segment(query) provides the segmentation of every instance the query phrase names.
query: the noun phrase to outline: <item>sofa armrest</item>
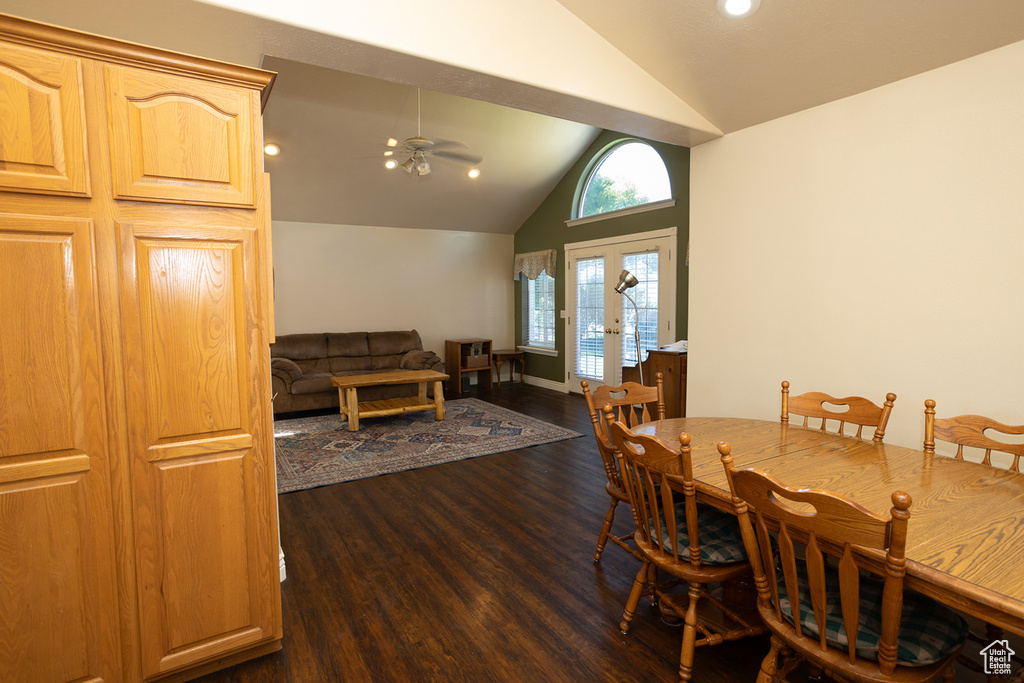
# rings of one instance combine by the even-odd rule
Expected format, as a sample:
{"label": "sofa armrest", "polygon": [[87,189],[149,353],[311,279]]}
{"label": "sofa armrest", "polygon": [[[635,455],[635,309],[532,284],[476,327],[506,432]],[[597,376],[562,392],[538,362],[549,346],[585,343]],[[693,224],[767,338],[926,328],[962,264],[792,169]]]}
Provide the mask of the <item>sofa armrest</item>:
{"label": "sofa armrest", "polygon": [[441,370],[442,359],[432,351],[410,350],[403,357],[400,364],[401,369],[418,370]]}
{"label": "sofa armrest", "polygon": [[302,371],[294,361],[286,358],[272,358],[271,363],[272,375],[281,379],[284,383],[286,388],[290,389],[292,383],[302,377]]}

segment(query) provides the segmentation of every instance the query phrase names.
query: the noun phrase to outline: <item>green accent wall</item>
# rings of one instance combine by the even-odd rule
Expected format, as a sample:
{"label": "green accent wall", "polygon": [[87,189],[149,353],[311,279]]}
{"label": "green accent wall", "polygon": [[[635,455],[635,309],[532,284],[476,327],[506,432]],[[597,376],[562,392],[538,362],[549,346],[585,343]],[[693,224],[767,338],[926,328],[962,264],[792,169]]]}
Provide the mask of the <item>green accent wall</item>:
{"label": "green accent wall", "polygon": [[[688,268],[686,264],[686,251],[689,239],[689,184],[690,152],[688,148],[643,139],[605,130],[573,166],[539,207],[520,227],[514,236],[515,254],[555,248],[558,253],[558,264],[555,276],[556,300],[556,315],[565,309],[565,244],[645,232],[672,227],[677,227],[678,265],[676,303],[677,339],[687,339]],[[609,146],[623,139],[639,139],[649,144],[659,152],[668,169],[675,206],[596,221],[569,228],[564,222],[572,218],[578,190],[596,155]],[[565,382],[566,343],[564,322],[556,317],[556,357],[526,353],[525,374],[555,382]],[[517,280],[515,287],[515,336],[517,345],[523,344],[523,284]]]}

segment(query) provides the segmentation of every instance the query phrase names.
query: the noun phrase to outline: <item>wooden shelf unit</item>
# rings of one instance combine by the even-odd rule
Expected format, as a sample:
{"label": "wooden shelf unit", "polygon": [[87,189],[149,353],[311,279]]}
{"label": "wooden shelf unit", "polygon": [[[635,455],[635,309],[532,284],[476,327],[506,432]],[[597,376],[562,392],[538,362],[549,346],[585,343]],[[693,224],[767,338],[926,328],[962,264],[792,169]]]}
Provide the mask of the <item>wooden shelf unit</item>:
{"label": "wooden shelf unit", "polygon": [[[446,340],[445,345],[445,357],[446,371],[449,376],[448,385],[448,394],[462,394],[462,374],[476,371],[478,386],[490,389],[492,385],[492,343],[491,339],[473,338]],[[469,364],[481,361],[468,361],[477,358],[483,359],[483,365]],[[471,353],[475,349],[479,349],[479,353]]]}

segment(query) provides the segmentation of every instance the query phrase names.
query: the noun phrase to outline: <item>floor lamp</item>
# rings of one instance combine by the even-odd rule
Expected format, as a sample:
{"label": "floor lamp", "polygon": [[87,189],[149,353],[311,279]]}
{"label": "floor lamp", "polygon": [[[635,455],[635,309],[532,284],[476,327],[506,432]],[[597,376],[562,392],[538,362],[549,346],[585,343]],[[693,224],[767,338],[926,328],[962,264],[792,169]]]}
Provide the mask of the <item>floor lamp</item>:
{"label": "floor lamp", "polygon": [[640,384],[644,384],[640,347],[639,322],[639,315],[638,308],[633,298],[625,291],[638,285],[638,279],[627,270],[622,270],[618,283],[613,290],[627,298],[633,306],[635,313],[635,323],[634,328]]}

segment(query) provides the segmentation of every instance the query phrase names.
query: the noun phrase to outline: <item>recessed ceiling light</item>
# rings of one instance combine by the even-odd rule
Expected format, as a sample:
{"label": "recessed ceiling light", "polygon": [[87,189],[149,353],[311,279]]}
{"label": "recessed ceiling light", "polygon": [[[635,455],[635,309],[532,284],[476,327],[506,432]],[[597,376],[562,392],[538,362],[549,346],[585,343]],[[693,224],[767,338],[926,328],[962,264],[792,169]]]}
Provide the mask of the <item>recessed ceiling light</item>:
{"label": "recessed ceiling light", "polygon": [[265,154],[271,156],[275,156],[280,153],[280,149],[278,145],[271,143],[267,143],[264,148]]}
{"label": "recessed ceiling light", "polygon": [[393,156],[394,152],[390,150],[384,152],[384,156],[387,157]]}
{"label": "recessed ceiling light", "polygon": [[398,164],[397,160],[390,158],[385,162],[384,166],[388,169],[392,169],[397,168]]}
{"label": "recessed ceiling light", "polygon": [[389,138],[386,144],[387,144],[388,147],[393,147],[397,146],[398,142],[397,140],[393,138]]}
{"label": "recessed ceiling light", "polygon": [[474,168],[469,170],[467,174],[469,178],[474,179],[480,176],[480,169]]}
{"label": "recessed ceiling light", "polygon": [[736,18],[749,16],[759,9],[760,0],[718,0],[718,9],[725,17]]}

